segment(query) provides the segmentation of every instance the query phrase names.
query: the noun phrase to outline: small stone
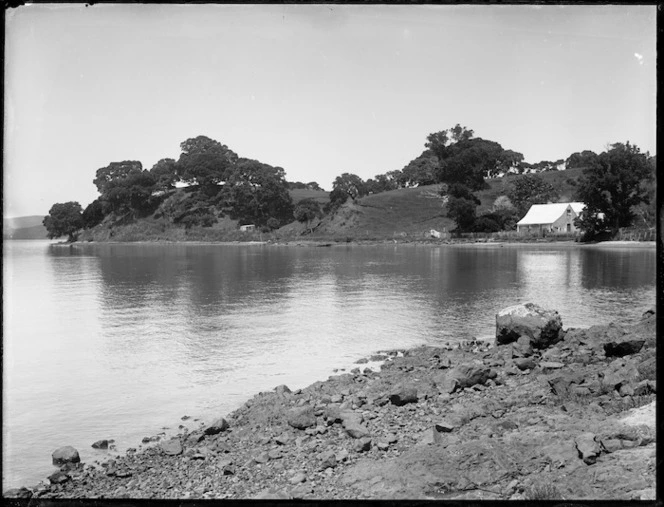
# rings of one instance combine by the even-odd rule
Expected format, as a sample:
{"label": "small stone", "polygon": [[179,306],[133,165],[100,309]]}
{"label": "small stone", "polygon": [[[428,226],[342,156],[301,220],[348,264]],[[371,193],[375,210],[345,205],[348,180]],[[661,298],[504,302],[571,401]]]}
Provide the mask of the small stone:
{"label": "small stone", "polygon": [[358,439],[355,443],[354,442],[353,449],[357,452],[365,452],[370,450],[372,441],[371,438],[366,437]]}
{"label": "small stone", "polygon": [[92,448],[99,449],[108,449],[109,441],[107,440],[101,440],[97,441],[92,444]]}
{"label": "small stone", "polygon": [[275,442],[279,445],[287,445],[292,439],[292,437],[287,433],[282,433],[282,434],[276,437],[275,438]]}
{"label": "small stone", "polygon": [[273,460],[280,459],[283,457],[282,453],[279,449],[275,449],[268,452],[268,457]]}
{"label": "small stone", "polygon": [[336,457],[333,451],[327,451],[318,456],[321,460],[320,469],[323,470],[330,468],[336,467],[337,461]]}
{"label": "small stone", "polygon": [[385,442],[379,442],[378,444],[377,442],[377,447],[379,450],[386,451],[389,449],[389,444]]}
{"label": "small stone", "polygon": [[302,472],[299,472],[289,479],[289,483],[293,485],[304,483],[306,480],[306,474]]}
{"label": "small stone", "polygon": [[551,369],[551,370],[555,369],[559,369],[564,367],[564,363],[548,361],[543,361],[539,363],[539,366],[543,369]]}

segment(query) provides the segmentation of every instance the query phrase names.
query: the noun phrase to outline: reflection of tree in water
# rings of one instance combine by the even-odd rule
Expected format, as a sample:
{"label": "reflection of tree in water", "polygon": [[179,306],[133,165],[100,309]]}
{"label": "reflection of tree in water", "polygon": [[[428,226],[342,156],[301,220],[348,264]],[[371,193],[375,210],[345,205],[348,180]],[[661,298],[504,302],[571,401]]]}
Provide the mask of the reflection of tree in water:
{"label": "reflection of tree in water", "polygon": [[645,285],[655,285],[655,249],[649,249],[638,250],[627,248],[620,249],[588,248],[580,250],[580,261],[582,274],[581,281],[585,289],[609,288],[622,290],[639,288]]}

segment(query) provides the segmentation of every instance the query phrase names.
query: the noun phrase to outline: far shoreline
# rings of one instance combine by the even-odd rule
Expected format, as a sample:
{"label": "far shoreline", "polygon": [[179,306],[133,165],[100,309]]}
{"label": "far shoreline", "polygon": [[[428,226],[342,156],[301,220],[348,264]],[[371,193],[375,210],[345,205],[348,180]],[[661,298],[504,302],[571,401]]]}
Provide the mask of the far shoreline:
{"label": "far shoreline", "polygon": [[441,241],[426,241],[420,240],[408,241],[388,239],[378,240],[360,240],[343,241],[308,239],[301,240],[274,240],[252,241],[181,241],[159,240],[121,241],[82,241],[53,243],[49,246],[70,247],[85,245],[158,245],[165,244],[243,246],[255,246],[259,245],[278,246],[308,246],[315,247],[358,246],[399,245],[440,247],[444,246],[455,247],[478,247],[482,248],[499,247],[536,247],[540,248],[557,247],[604,248],[656,248],[656,241],[613,241],[591,242],[586,243],[574,241],[458,241],[451,240]]}

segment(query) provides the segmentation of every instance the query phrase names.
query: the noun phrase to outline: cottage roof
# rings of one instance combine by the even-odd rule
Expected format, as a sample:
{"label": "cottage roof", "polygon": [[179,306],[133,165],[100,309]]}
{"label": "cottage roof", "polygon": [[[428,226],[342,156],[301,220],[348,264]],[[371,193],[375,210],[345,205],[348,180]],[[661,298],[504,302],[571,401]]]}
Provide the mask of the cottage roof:
{"label": "cottage roof", "polygon": [[560,218],[569,206],[578,216],[585,207],[585,204],[581,202],[570,202],[566,203],[533,204],[527,213],[516,225],[522,225],[549,224]]}

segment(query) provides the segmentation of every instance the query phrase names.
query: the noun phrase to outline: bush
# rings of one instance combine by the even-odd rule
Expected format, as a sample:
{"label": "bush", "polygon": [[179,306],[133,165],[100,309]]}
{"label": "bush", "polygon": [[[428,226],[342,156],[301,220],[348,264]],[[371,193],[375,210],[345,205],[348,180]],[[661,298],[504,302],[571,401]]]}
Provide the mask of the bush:
{"label": "bush", "polygon": [[527,500],[555,500],[562,499],[562,496],[556,486],[552,484],[546,483],[548,484],[536,484],[529,487],[525,492],[525,496]]}

